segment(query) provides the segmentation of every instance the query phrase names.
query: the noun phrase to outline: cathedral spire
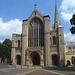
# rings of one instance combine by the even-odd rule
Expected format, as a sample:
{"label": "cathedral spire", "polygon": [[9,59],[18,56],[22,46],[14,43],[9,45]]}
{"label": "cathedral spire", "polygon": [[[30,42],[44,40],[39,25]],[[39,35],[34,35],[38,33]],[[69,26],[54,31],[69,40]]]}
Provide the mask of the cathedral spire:
{"label": "cathedral spire", "polygon": [[52,21],[52,23],[52,29],[54,26]]}
{"label": "cathedral spire", "polygon": [[33,5],[35,6],[35,10],[36,8],[37,4]]}
{"label": "cathedral spire", "polygon": [[56,0],[55,1],[55,16],[54,25],[54,29],[58,29],[57,28],[59,25],[59,20],[58,13],[57,4]]}
{"label": "cathedral spire", "polygon": [[52,21],[52,29],[54,29],[54,25]]}
{"label": "cathedral spire", "polygon": [[61,25],[61,22],[58,24]]}

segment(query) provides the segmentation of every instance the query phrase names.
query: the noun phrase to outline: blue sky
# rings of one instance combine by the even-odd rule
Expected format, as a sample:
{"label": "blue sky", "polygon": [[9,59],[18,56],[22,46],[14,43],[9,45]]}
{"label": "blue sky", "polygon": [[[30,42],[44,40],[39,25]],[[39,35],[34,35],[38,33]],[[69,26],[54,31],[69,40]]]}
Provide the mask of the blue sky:
{"label": "blue sky", "polygon": [[[12,39],[12,34],[15,30],[17,33],[21,33],[22,29],[22,20],[29,18],[29,17],[33,11],[34,9],[34,4],[37,4],[37,9],[41,14],[45,16],[45,15],[49,15],[50,17],[51,23],[52,25],[52,21],[54,23],[55,6],[55,0],[0,0],[0,40],[1,42],[5,39],[7,38]],[[72,35],[69,30],[71,27],[69,20],[75,12],[75,0],[57,0],[58,12],[59,16],[59,20],[60,20],[63,27],[64,27],[64,31],[65,35],[64,33],[65,41],[67,42],[71,42],[75,41],[75,35]]]}

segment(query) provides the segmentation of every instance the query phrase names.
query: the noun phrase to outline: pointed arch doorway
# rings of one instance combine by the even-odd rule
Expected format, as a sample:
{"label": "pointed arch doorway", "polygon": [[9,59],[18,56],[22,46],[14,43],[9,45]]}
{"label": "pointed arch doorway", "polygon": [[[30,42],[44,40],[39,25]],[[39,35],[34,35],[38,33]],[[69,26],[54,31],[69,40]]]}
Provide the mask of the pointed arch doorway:
{"label": "pointed arch doorway", "polygon": [[21,65],[21,56],[19,55],[16,56],[17,60],[16,58],[17,62],[17,65]]}
{"label": "pointed arch doorway", "polygon": [[52,57],[52,65],[57,66],[58,66],[58,56],[55,54],[53,54]]}
{"label": "pointed arch doorway", "polygon": [[31,56],[32,61],[33,65],[38,65],[39,67],[40,63],[40,55],[36,52],[32,52],[30,56]]}

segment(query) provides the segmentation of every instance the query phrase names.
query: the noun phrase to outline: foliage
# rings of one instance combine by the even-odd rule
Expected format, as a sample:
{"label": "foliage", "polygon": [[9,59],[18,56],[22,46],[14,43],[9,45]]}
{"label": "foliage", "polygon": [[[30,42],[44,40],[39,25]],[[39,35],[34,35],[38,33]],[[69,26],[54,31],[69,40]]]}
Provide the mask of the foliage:
{"label": "foliage", "polygon": [[10,58],[11,57],[11,53],[12,41],[9,39],[5,39],[3,43],[0,43],[0,57],[3,58]]}
{"label": "foliage", "polygon": [[71,20],[70,18],[70,22],[72,26],[73,25],[71,29],[70,30],[72,34],[75,34],[75,13],[72,18]]}
{"label": "foliage", "polygon": [[3,57],[3,52],[4,54],[3,50],[4,51],[3,45],[4,44],[0,43],[0,57],[4,58]]}

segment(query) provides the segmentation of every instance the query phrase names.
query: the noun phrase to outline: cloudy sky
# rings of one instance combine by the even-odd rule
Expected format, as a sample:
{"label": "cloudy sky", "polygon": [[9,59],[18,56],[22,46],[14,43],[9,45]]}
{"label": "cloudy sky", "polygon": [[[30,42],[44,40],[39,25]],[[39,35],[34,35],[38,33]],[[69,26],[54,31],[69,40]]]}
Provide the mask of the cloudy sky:
{"label": "cloudy sky", "polygon": [[[12,40],[12,32],[13,34],[16,30],[16,32],[21,34],[22,28],[22,20],[26,20],[25,19],[29,18],[29,17],[33,11],[34,9],[34,4],[37,4],[37,9],[41,14],[45,16],[45,15],[49,15],[50,17],[51,23],[52,25],[52,21],[54,24],[54,20],[55,6],[55,0],[0,0],[0,40],[1,42],[5,39],[7,38]],[[75,41],[75,34],[73,35],[71,34],[69,29],[71,28],[70,22],[69,21],[71,17],[72,19],[72,15],[75,14],[75,0],[57,0],[58,11],[59,15],[59,20],[60,20],[62,25],[64,28],[64,33],[65,41],[67,42],[71,42]]]}

